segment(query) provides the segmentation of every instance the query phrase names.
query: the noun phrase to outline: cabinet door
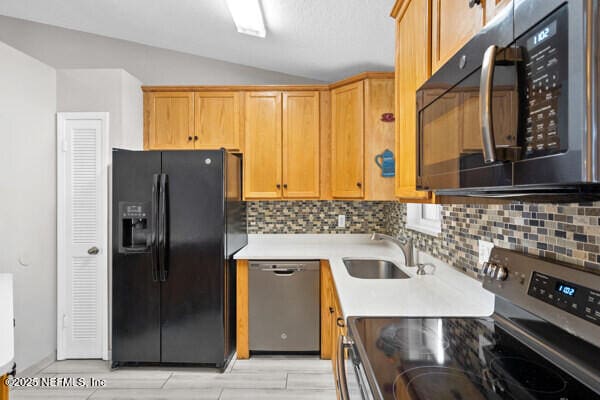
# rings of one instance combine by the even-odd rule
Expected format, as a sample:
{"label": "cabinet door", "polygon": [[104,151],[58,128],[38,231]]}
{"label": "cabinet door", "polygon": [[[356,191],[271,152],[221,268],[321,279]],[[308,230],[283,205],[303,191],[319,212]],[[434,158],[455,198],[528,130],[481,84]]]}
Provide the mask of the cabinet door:
{"label": "cabinet door", "polygon": [[227,149],[239,150],[240,146],[240,127],[239,129],[240,110],[239,93],[235,92],[197,92],[194,100],[195,108],[195,149],[218,149],[223,147]]}
{"label": "cabinet door", "polygon": [[332,196],[336,198],[362,198],[364,194],[364,182],[363,178],[364,172],[364,83],[362,81],[332,90],[332,185]]}
{"label": "cabinet door", "polygon": [[318,198],[320,190],[319,167],[320,162],[319,97],[319,92],[289,92],[283,94],[283,198]]}
{"label": "cabinet door", "polygon": [[[496,146],[512,146],[516,145],[516,135],[517,123],[514,111],[517,95],[514,91],[508,90],[500,90],[493,93],[492,111],[495,142]],[[466,153],[475,152],[477,153],[482,151],[481,127],[479,121],[479,93],[476,91],[462,93],[463,98],[462,103],[462,127],[461,152]]]}
{"label": "cabinet door", "polygon": [[273,198],[281,198],[282,154],[282,132],[281,123],[282,119],[281,92],[251,92],[246,94],[245,107],[245,143],[244,166],[244,191],[246,199]]}
{"label": "cabinet door", "polygon": [[364,133],[365,153],[365,200],[394,200],[394,189],[395,177],[382,177],[382,170],[376,162],[376,157],[388,149],[394,152],[395,159],[397,157],[394,149],[395,139],[395,123],[382,121],[382,113],[394,113],[394,79],[366,79],[365,84],[365,129]]}
{"label": "cabinet door", "polygon": [[[448,173],[453,172],[446,180],[448,187],[453,188],[458,187],[459,181],[459,168],[460,154],[459,149],[462,118],[461,93],[448,92],[438,99],[428,107],[429,112],[423,116],[423,133],[421,137],[423,145],[423,168],[430,174]],[[424,93],[424,102],[428,103],[439,96],[441,91],[433,89]]]}
{"label": "cabinet door", "polygon": [[331,296],[331,292],[333,289],[333,285],[329,262],[321,259],[320,266],[321,316],[321,324],[320,328],[321,342],[321,359],[330,359],[331,357],[333,347],[332,324],[333,316],[335,311]]}
{"label": "cabinet door", "polygon": [[486,24],[502,11],[503,9],[511,4],[512,0],[485,0],[485,19]]}
{"label": "cabinet door", "polygon": [[[484,24],[485,12],[481,4],[469,8],[469,0],[433,0],[432,15],[432,69],[434,73],[471,38],[482,28]],[[413,45],[420,42],[414,40]]]}
{"label": "cabinet door", "polygon": [[147,107],[146,122],[148,126],[148,149],[154,150],[171,149],[193,149],[194,102],[193,93],[189,92],[155,92],[149,94]]}
{"label": "cabinet door", "polygon": [[[413,201],[427,201],[430,197],[430,193],[426,191],[416,191],[416,156],[417,152],[416,139],[416,91],[427,79],[430,75],[430,46],[429,31],[430,27],[429,18],[429,1],[414,0],[409,2],[405,11],[397,20],[395,73],[396,99],[396,120],[395,124],[396,146],[396,184],[395,193],[398,198]],[[421,42],[419,46],[414,45]]]}

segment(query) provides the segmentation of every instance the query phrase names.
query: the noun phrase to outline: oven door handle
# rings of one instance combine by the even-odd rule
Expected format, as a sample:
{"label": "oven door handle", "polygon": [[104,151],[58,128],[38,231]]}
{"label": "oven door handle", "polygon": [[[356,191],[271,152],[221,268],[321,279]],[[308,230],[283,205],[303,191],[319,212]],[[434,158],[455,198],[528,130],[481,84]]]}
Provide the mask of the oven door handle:
{"label": "oven door handle", "polygon": [[349,400],[349,394],[345,366],[345,350],[353,346],[354,344],[353,340],[348,337],[344,335],[338,335],[338,352],[336,362],[336,370],[338,378],[338,387],[340,395],[340,400]]}
{"label": "oven door handle", "polygon": [[480,84],[479,102],[480,114],[480,120],[482,144],[482,148],[484,163],[489,164],[496,161],[495,142],[493,126],[492,97],[493,83],[495,63],[497,49],[497,45],[492,45],[487,48],[484,54],[482,62]]}

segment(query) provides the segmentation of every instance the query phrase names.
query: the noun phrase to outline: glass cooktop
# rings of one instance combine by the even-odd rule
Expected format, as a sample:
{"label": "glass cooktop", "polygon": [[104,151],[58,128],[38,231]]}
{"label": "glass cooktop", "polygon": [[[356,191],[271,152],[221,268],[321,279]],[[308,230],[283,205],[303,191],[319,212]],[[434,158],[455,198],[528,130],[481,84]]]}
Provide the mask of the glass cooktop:
{"label": "glass cooktop", "polygon": [[600,399],[599,395],[526,346],[506,331],[492,319],[480,318],[357,318],[351,326],[353,337],[358,338],[380,392],[384,399],[411,400],[430,400],[527,399],[585,400]]}

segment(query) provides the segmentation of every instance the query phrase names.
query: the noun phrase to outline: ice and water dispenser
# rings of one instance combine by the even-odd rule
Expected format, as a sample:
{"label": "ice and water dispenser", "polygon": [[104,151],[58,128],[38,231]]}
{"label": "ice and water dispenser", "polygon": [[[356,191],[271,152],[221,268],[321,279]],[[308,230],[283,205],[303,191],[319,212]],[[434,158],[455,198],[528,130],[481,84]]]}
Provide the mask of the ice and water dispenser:
{"label": "ice and water dispenser", "polygon": [[119,208],[119,253],[137,253],[150,251],[150,247],[152,243],[152,239],[151,235],[152,229],[152,224],[150,207],[150,203],[134,202],[119,202],[118,206]]}

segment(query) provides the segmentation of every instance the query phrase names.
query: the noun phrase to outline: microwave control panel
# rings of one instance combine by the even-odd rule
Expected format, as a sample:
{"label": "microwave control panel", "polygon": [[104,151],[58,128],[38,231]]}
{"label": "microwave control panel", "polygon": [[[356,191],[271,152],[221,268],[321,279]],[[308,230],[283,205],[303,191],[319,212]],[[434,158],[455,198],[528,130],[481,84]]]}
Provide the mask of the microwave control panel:
{"label": "microwave control panel", "polygon": [[544,274],[534,271],[528,291],[529,295],[588,321],[600,326],[600,291],[595,291],[591,289]]}
{"label": "microwave control panel", "polygon": [[522,121],[524,134],[524,140],[522,144],[525,158],[538,157],[567,150],[568,139],[567,134],[567,110],[568,56],[567,36],[568,25],[567,6],[565,5],[531,29],[518,40],[517,44],[523,51],[522,71],[524,92],[521,101],[524,121]]}

